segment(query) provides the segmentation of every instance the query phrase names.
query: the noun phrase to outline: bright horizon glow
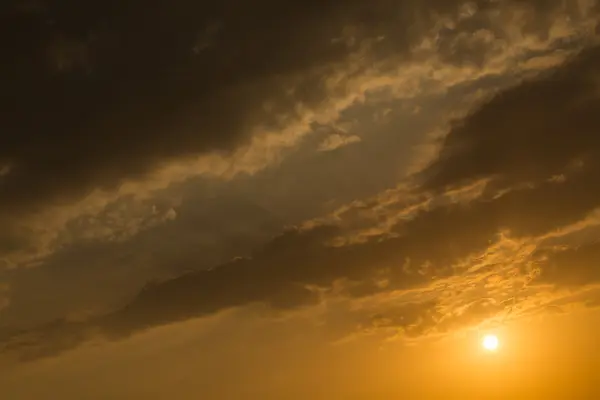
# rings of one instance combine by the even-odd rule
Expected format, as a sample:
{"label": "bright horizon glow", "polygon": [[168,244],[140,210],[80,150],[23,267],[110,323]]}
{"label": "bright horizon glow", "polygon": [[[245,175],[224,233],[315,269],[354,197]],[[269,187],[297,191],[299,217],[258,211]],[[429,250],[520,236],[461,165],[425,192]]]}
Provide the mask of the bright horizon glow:
{"label": "bright horizon glow", "polygon": [[495,351],[498,349],[499,345],[499,341],[497,336],[493,335],[485,335],[482,341],[482,344],[483,348],[489,351]]}

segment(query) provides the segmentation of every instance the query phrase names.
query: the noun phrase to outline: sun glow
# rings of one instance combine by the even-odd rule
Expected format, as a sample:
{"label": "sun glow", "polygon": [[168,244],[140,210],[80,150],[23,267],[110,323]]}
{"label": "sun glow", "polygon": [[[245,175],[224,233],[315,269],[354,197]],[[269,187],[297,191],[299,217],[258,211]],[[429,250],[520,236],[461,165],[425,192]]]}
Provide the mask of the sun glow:
{"label": "sun glow", "polygon": [[495,351],[498,349],[499,345],[499,341],[497,336],[493,335],[488,335],[484,336],[482,341],[482,345],[485,350],[491,351]]}

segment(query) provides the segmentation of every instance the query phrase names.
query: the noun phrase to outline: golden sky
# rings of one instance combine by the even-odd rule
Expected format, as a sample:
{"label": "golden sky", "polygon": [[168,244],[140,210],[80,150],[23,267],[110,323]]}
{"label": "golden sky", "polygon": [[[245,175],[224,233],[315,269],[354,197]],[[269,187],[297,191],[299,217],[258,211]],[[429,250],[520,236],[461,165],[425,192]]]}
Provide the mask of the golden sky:
{"label": "golden sky", "polygon": [[[0,4],[0,40],[3,49],[0,133],[0,395],[2,399],[280,399],[598,399],[600,304],[600,138],[600,44],[597,37],[600,7],[595,0],[453,0],[191,1],[106,1],[10,0]],[[491,351],[481,346],[485,335],[492,335],[500,345]]]}

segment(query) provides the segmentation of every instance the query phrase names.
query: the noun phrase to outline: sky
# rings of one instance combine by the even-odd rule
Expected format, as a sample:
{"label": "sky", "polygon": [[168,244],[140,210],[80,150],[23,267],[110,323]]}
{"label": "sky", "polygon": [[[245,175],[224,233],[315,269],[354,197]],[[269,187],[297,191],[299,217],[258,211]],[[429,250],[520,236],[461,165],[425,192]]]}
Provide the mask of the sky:
{"label": "sky", "polygon": [[[1,81],[0,116],[0,398],[13,400],[56,399],[356,400],[425,399],[592,399],[600,396],[597,380],[600,319],[600,111],[600,4],[595,0],[258,0],[251,2],[228,0],[4,0],[0,5]],[[483,336],[497,336],[500,348],[490,353],[480,346]]]}

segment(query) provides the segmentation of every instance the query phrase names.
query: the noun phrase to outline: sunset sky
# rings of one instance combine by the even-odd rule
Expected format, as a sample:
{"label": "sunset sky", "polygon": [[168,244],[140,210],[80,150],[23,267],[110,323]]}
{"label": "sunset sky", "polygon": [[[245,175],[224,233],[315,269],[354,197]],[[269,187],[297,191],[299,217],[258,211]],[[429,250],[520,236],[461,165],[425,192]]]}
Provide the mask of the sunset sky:
{"label": "sunset sky", "polygon": [[[0,242],[0,399],[14,400],[167,400],[600,399],[600,184],[600,4],[595,0],[4,0],[0,2]],[[498,341],[498,348],[484,346],[486,334]]]}

